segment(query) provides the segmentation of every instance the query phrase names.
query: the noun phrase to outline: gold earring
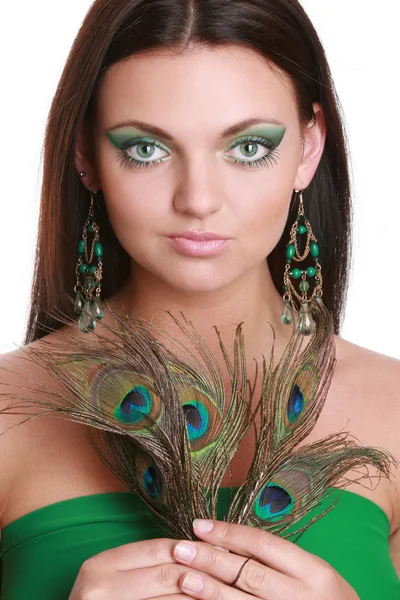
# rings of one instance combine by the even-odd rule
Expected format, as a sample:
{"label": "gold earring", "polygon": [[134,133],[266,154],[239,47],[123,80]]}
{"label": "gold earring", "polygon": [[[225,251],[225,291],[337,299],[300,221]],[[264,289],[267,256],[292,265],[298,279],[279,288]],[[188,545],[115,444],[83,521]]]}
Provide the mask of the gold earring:
{"label": "gold earring", "polygon": [[[78,323],[79,329],[85,333],[95,330],[97,321],[100,321],[104,316],[104,312],[100,296],[102,282],[103,270],[102,258],[103,254],[103,245],[101,244],[99,234],[100,230],[99,226],[96,222],[94,212],[94,194],[98,194],[90,189],[91,203],[89,210],[88,216],[84,225],[82,237],[78,244],[78,258],[76,264],[75,271],[77,279],[74,288],[76,293],[74,309],[75,313],[80,315]],[[88,237],[88,233],[92,235],[90,254],[88,251],[89,244]],[[83,276],[83,283],[79,279]],[[97,261],[92,264],[93,260]]]}
{"label": "gold earring", "polygon": [[[305,216],[302,191],[294,190],[299,200],[298,216],[290,231],[290,239],[286,247],[286,262],[284,274],[284,292],[283,296],[284,306],[281,319],[284,324],[292,324],[296,312],[299,316],[296,328],[302,335],[309,335],[315,332],[316,324],[313,318],[311,308],[313,301],[322,303],[322,285],[323,281],[319,259],[319,247],[318,242],[312,231],[311,224]],[[302,268],[291,268],[292,261],[300,262],[305,260],[310,253],[314,263]],[[306,296],[311,286],[307,278],[316,280],[311,296]],[[305,245],[304,252],[300,255],[299,244]],[[294,282],[302,278],[298,286],[299,292],[295,288]],[[298,312],[296,308],[295,299],[301,304]]]}

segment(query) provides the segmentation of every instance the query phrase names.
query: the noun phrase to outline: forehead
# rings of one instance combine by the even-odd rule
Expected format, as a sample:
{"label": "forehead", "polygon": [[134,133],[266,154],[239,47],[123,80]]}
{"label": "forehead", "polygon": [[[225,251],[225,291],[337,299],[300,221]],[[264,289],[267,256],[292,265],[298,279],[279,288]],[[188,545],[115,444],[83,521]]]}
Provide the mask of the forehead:
{"label": "forehead", "polygon": [[266,59],[253,50],[235,45],[214,48],[196,48],[178,56],[170,51],[154,51],[128,57],[109,68],[99,86],[97,101],[97,123],[106,128],[128,119],[148,120],[176,133],[178,126],[184,127],[186,133],[199,133],[199,127],[203,132],[212,134],[236,122],[259,114],[286,121],[297,118],[297,111],[292,84],[282,71],[269,65]]}

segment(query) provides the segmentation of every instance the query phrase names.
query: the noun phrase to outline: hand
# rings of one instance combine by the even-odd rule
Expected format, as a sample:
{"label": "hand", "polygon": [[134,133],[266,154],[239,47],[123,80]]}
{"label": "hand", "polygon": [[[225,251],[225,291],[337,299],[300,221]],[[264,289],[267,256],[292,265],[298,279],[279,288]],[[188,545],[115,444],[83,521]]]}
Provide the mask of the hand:
{"label": "hand", "polygon": [[[180,583],[181,590],[193,597],[206,600],[245,600],[251,598],[261,598],[267,600],[360,600],[354,590],[328,563],[317,556],[300,548],[293,543],[270,533],[253,527],[209,520],[205,521],[196,520],[194,531],[196,536],[208,543],[183,541],[174,547],[174,556],[180,563],[193,566],[195,570],[182,576]],[[189,554],[179,556],[179,550],[187,546],[193,557],[189,560]],[[224,552],[213,546],[218,546],[231,552]],[[191,590],[188,586],[189,582],[194,586]],[[236,577],[243,566],[240,576]],[[236,578],[236,583],[231,587]]]}
{"label": "hand", "polygon": [[159,538],[130,543],[98,553],[84,562],[79,572],[68,600],[97,600],[101,598],[118,598],[118,600],[143,600],[161,598],[165,600],[182,600],[191,598],[180,589],[178,582],[189,570],[196,573],[196,571],[177,563],[172,554],[173,548],[177,545],[177,540],[165,538]]}

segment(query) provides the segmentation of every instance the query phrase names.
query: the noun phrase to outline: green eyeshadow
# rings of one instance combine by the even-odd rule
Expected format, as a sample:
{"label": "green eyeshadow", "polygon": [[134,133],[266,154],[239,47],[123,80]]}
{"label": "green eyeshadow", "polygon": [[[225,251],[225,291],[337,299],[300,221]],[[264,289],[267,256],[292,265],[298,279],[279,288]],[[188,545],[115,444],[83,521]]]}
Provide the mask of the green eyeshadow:
{"label": "green eyeshadow", "polygon": [[[149,143],[153,143],[153,137],[147,136],[140,131],[130,128],[123,130],[116,130],[107,132],[107,136],[110,141],[120,150],[124,150],[130,147],[135,143],[137,143],[137,138],[139,137],[145,140],[148,138]],[[159,141],[157,145],[164,146]],[[166,147],[163,148],[167,149]]]}
{"label": "green eyeshadow", "polygon": [[264,138],[268,140],[276,147],[280,144],[283,138],[286,131],[286,127],[279,125],[260,125],[247,129],[240,133],[238,137],[247,136],[256,136]]}

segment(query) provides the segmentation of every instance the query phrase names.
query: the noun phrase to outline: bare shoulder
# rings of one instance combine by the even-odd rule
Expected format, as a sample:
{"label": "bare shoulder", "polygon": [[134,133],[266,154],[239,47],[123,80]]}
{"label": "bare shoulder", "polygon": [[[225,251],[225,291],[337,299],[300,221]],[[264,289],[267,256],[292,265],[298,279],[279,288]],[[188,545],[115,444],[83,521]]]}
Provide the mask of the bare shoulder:
{"label": "bare shoulder", "polygon": [[28,358],[26,350],[37,348],[45,341],[51,344],[57,344],[58,335],[52,333],[43,338],[27,345],[7,352],[0,355],[0,483],[0,516],[3,513],[13,485],[13,478],[18,471],[17,466],[21,461],[20,452],[22,441],[26,444],[27,439],[34,431],[38,432],[39,428],[28,427],[23,424],[31,420],[35,413],[35,409],[23,402],[27,387],[38,391],[35,397],[45,396],[45,391],[51,389],[63,392],[62,388],[58,385],[56,380],[37,363]]}
{"label": "bare shoulder", "polygon": [[380,415],[379,423],[386,426],[385,433],[397,440],[397,436],[390,433],[396,433],[396,424],[395,419],[400,416],[400,403],[398,399],[398,393],[400,382],[400,359],[371,350],[336,336],[338,368],[345,377],[343,381],[349,386],[357,389],[357,395],[369,414]]}
{"label": "bare shoulder", "polygon": [[12,478],[17,457],[19,425],[21,425],[26,417],[21,409],[16,406],[20,404],[21,386],[21,376],[26,370],[32,372],[32,366],[28,367],[24,365],[24,356],[21,349],[16,349],[0,355],[0,454],[2,458],[0,462],[0,514],[4,513],[7,501],[12,484]]}
{"label": "bare shoulder", "polygon": [[[336,342],[338,364],[337,362],[338,377],[335,385],[340,397],[345,398],[347,403],[344,412],[349,417],[349,427],[364,444],[376,446],[389,451],[400,464],[400,403],[399,399],[400,379],[400,360],[394,357],[377,352],[337,337]],[[393,485],[388,488],[392,498],[393,514],[393,520],[396,529],[400,529],[400,468],[392,468],[392,479]]]}
{"label": "bare shoulder", "polygon": [[3,458],[10,459],[0,461],[0,473],[3,489],[5,469],[12,464],[13,448],[13,443],[19,430],[17,426],[23,422],[26,416],[22,407],[24,392],[24,388],[28,385],[36,388],[42,386],[45,390],[49,376],[38,364],[27,359],[25,350],[30,347],[36,347],[41,341],[37,341],[22,348],[18,348],[0,355],[0,451]]}
{"label": "bare shoulder", "polygon": [[[399,398],[400,382],[400,360],[396,358],[361,347],[351,343],[347,349],[354,357],[356,366],[355,373],[359,379],[359,383],[355,378],[355,385],[365,393],[365,398],[369,400],[359,407],[360,411],[365,410],[367,414],[366,429],[371,440],[377,445],[390,451],[394,458],[400,463],[400,402]],[[391,498],[392,513],[391,526],[391,534],[389,538],[390,555],[397,572],[400,576],[400,466],[396,469],[392,469],[392,486],[388,486],[388,492]]]}

